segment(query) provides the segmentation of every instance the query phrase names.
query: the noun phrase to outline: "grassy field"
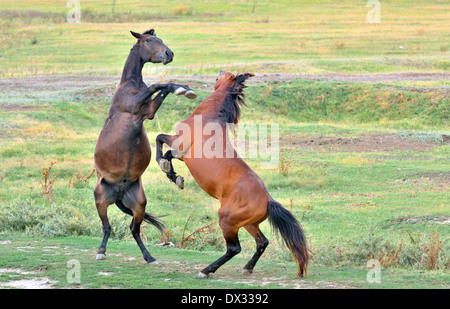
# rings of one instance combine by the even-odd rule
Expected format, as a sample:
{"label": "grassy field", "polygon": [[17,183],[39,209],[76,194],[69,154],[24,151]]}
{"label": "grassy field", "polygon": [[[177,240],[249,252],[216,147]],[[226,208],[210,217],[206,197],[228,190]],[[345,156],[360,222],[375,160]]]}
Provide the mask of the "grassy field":
{"label": "grassy field", "polygon": [[[261,227],[271,242],[252,276],[241,276],[241,268],[254,252],[254,240],[244,231],[240,235],[243,252],[206,281],[196,279],[197,272],[224,253],[224,243],[216,221],[219,203],[201,191],[183,163],[175,162],[177,171],[187,180],[183,192],[171,184],[153,160],[143,177],[149,212],[163,217],[168,232],[162,236],[150,226],[143,229],[150,251],[161,263],[153,266],[146,265],[129,231],[130,219],[113,206],[108,209],[113,230],[106,261],[95,261],[95,255],[103,234],[93,199],[95,176],[91,177],[94,148],[118,81],[107,76],[119,74],[134,39],[128,33],[129,29],[140,31],[153,27],[175,53],[175,62],[167,66],[148,64],[144,70],[147,80],[169,79],[176,73],[198,93],[195,101],[169,96],[153,121],[145,124],[154,151],[154,138],[161,132],[170,132],[174,124],[188,115],[212,90],[214,78],[199,81],[194,75],[216,74],[219,68],[260,73],[372,73],[406,71],[448,72],[448,3],[442,2],[382,1],[381,24],[368,24],[365,18],[369,9],[360,1],[342,3],[303,1],[301,5],[293,1],[264,2],[258,1],[167,1],[170,5],[144,1],[81,1],[82,20],[81,24],[67,24],[65,17],[68,9],[58,1],[22,1],[20,7],[10,0],[0,0],[0,218],[0,287],[24,287],[21,283],[58,287],[111,288],[448,288],[450,201],[449,79],[423,81],[407,80],[375,82],[294,79],[250,84],[246,91],[247,107],[243,109],[241,123],[278,123],[280,128],[280,161],[275,169],[263,169],[263,158],[247,159],[247,163],[263,178],[272,196],[293,212],[305,228],[313,258],[307,279],[296,279],[295,265],[290,254],[272,234],[268,222]],[[366,280],[368,258],[380,259],[382,265],[381,284],[369,284]],[[70,258],[81,262],[81,284],[70,284],[66,278]],[[179,248],[158,246],[165,241],[179,245],[183,237],[204,226]],[[58,83],[43,79],[42,75],[57,75]]]}
{"label": "grassy field", "polygon": [[334,1],[276,1],[176,1],[153,2],[145,1],[81,1],[81,24],[66,23],[68,9],[64,1],[49,1],[23,0],[19,5],[13,0],[0,0],[0,76],[7,77],[42,74],[119,74],[133,39],[127,30],[142,31],[154,26],[156,32],[175,53],[175,62],[168,67],[150,66],[145,70],[147,74],[189,74],[216,73],[219,67],[237,71],[310,73],[325,72],[361,73],[407,71],[448,71],[449,29],[448,11],[450,7],[446,1],[383,1],[381,8],[381,22],[377,24],[367,23],[366,16],[369,11],[364,1],[347,1],[341,4]]}
{"label": "grassy field", "polygon": [[[294,265],[289,253],[273,236],[257,275],[265,278],[277,271],[289,282],[283,287],[294,287],[298,284],[313,287],[315,280],[339,287],[364,287],[365,264],[369,256],[384,258],[389,279],[381,287],[442,287],[448,284],[448,186],[449,182],[448,161],[448,101],[439,89],[426,92],[412,92],[395,85],[303,81],[299,80],[268,85],[254,84],[247,89],[247,107],[243,112],[242,125],[255,119],[280,123],[281,159],[276,169],[261,169],[261,158],[246,161],[261,175],[273,197],[292,210],[305,227],[314,257],[307,284],[295,280]],[[96,179],[87,177],[93,167],[93,149],[107,111],[114,84],[103,88],[89,87],[76,91],[61,91],[54,101],[49,95],[45,104],[11,105],[0,108],[2,142],[0,169],[0,225],[5,234],[1,237],[9,244],[0,246],[3,267],[14,268],[14,253],[23,254],[18,248],[43,237],[54,246],[63,239],[53,237],[81,235],[95,237],[88,241],[90,248],[82,257],[84,265],[98,272],[103,267],[92,258],[101,238],[101,226],[93,203],[92,190]],[[210,262],[223,251],[224,243],[216,223],[218,203],[200,190],[181,162],[176,167],[186,179],[186,188],[182,191],[171,185],[153,161],[143,178],[146,193],[149,198],[149,212],[165,216],[168,233],[163,239],[153,228],[143,229],[156,256],[167,263],[160,274],[169,272],[186,284],[194,278],[197,268]],[[205,97],[210,90],[199,90],[199,97],[193,101],[169,97],[155,121],[146,123],[153,149],[154,139],[160,130],[167,132]],[[127,250],[144,267],[128,229],[130,219],[111,206],[110,212],[113,228],[113,238],[120,241],[107,250],[123,260],[122,251]],[[154,245],[166,240],[178,245],[182,238],[201,226],[208,226],[183,245],[188,252],[178,249],[161,250]],[[171,260],[192,264],[196,251],[199,260],[181,280],[169,266]],[[243,248],[241,264],[253,254],[254,242],[245,232],[240,234]],[[34,244],[27,262],[20,261],[21,268],[36,269],[41,245]],[[227,273],[226,269],[234,269],[230,280],[243,280],[238,271],[242,266],[236,261],[217,273],[217,280]],[[47,195],[41,196],[47,186],[42,168],[48,168],[55,162],[48,174],[48,180],[54,179],[51,203]],[[121,287],[115,282],[101,284],[85,275],[84,287]],[[87,238],[68,237],[69,248],[85,242]],[[393,107],[400,97],[404,97],[403,110],[394,112]],[[412,273],[420,277],[425,271],[428,279],[416,282]],[[173,282],[158,282],[158,287],[173,287]],[[272,235],[266,222],[262,227],[265,234]],[[61,269],[55,271],[60,277],[66,267],[60,264]],[[43,271],[41,276],[52,277],[52,271]],[[259,279],[251,279],[249,286],[258,285]],[[152,283],[135,281],[133,287]],[[216,283],[199,283],[199,287],[207,287]],[[57,260],[61,264],[67,258],[61,255]],[[278,283],[273,282],[264,287],[278,287]],[[350,105],[361,101],[359,109]],[[319,96],[330,93],[323,101]],[[10,232],[15,231],[26,236],[19,236]],[[385,98],[379,105],[378,96]],[[438,114],[433,108],[443,109]],[[59,286],[65,284],[56,278]],[[337,273],[327,277],[334,269]],[[107,95],[98,97],[97,92]]]}

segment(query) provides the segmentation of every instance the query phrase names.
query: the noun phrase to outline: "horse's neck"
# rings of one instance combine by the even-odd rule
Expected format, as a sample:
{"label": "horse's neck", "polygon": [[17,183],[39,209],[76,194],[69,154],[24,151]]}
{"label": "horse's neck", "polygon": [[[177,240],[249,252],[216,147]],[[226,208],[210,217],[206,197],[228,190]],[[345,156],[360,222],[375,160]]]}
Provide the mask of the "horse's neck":
{"label": "horse's neck", "polygon": [[142,75],[142,70],[144,63],[141,61],[139,53],[139,45],[140,44],[136,43],[131,50],[124,67],[121,80],[121,83],[131,80],[132,80],[136,81],[140,86],[143,82]]}
{"label": "horse's neck", "polygon": [[192,115],[200,115],[207,116],[215,114],[218,114],[219,111],[222,107],[228,94],[229,90],[230,89],[224,88],[222,88],[217,90],[209,96],[199,105],[197,107],[193,112]]}

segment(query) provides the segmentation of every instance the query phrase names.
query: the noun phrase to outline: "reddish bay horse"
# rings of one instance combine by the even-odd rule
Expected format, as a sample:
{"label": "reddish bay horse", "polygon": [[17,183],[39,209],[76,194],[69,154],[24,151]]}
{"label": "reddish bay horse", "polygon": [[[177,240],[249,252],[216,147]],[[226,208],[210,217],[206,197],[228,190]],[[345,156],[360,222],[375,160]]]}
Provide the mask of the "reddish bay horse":
{"label": "reddish bay horse", "polygon": [[[189,117],[177,125],[177,135],[169,135],[161,134],[157,136],[156,143],[157,148],[156,159],[161,168],[174,183],[183,188],[183,179],[175,173],[172,163],[173,157],[183,161],[198,184],[207,193],[220,201],[221,206],[218,212],[219,218],[219,224],[226,242],[227,249],[225,254],[200,272],[198,277],[207,277],[210,273],[214,273],[217,269],[241,251],[238,235],[239,228],[243,227],[253,236],[256,242],[256,252],[244,268],[244,273],[252,273],[253,269],[269,242],[258,227],[267,217],[273,228],[279,232],[293,255],[298,265],[298,276],[305,274],[309,257],[306,240],[300,224],[292,214],[270,196],[262,180],[237,154],[233,148],[226,132],[226,123],[237,124],[240,117],[240,106],[244,104],[243,97],[244,81],[254,75],[247,73],[236,76],[228,72],[221,72],[215,84],[215,91],[198,106]],[[215,142],[206,146],[211,137],[212,129],[206,130],[207,125],[215,130]],[[171,148],[163,157],[162,148],[164,143]],[[212,157],[209,151],[212,144],[216,155]],[[202,128],[199,135],[194,127],[200,124]]]}
{"label": "reddish bay horse", "polygon": [[[145,260],[149,263],[155,262],[155,260],[146,249],[140,237],[140,225],[144,220],[162,230],[163,226],[155,217],[145,212],[147,200],[143,188],[141,177],[148,166],[151,158],[151,150],[147,135],[143,124],[146,119],[152,119],[166,97],[170,92],[179,95],[183,94],[191,100],[197,96],[188,86],[173,84],[155,84],[148,87],[144,82],[142,76],[142,68],[146,62],[169,64],[175,55],[151,29],[141,34],[131,31],[132,35],[138,40],[131,50],[124,67],[120,83],[113,97],[108,116],[99,137],[95,151],[95,166],[98,178],[94,193],[96,205],[103,227],[104,236],[96,258],[100,260],[105,258],[106,245],[111,232],[111,228],[107,215],[107,207],[114,203],[125,213],[133,216],[130,229],[133,236],[141,250]],[[159,92],[153,99],[152,94]]]}

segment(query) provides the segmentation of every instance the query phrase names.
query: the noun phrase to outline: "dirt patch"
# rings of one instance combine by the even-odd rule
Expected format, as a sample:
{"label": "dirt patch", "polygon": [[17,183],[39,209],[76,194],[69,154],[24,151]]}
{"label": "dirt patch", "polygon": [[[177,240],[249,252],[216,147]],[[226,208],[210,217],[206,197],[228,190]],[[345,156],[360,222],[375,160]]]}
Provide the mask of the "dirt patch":
{"label": "dirt patch", "polygon": [[42,109],[46,107],[44,106],[0,106],[0,110],[3,110],[9,112],[15,112],[13,111],[22,112],[28,112],[37,111]]}
{"label": "dirt patch", "polygon": [[[406,151],[415,151],[422,152],[427,151],[431,148],[440,145],[434,141],[426,141],[402,138],[398,134],[384,133],[365,133],[353,137],[325,136],[310,136],[312,135],[301,136],[293,135],[281,137],[280,144],[291,147],[305,149],[321,151],[357,152],[383,152]],[[448,139],[445,139],[444,144],[449,144]]]}
{"label": "dirt patch", "polygon": [[441,172],[424,172],[416,173],[409,175],[404,178],[395,180],[393,183],[403,185],[410,185],[415,186],[418,190],[422,191],[435,192],[450,192],[450,172],[439,171]]}
{"label": "dirt patch", "polygon": [[54,281],[47,279],[49,278],[42,278],[38,279],[28,279],[14,280],[4,283],[1,284],[2,287],[10,288],[25,289],[49,289],[53,287],[51,286],[57,282],[58,281]]}
{"label": "dirt patch", "polygon": [[449,225],[450,223],[450,217],[448,216],[429,216],[425,217],[404,217],[396,219],[391,220],[391,224],[398,223],[414,224],[423,223],[434,224],[445,225]]}
{"label": "dirt patch", "polygon": [[[248,80],[248,84],[278,82],[289,81],[297,79],[317,80],[332,81],[330,80],[353,82],[386,82],[409,81],[441,81],[450,80],[450,73],[423,73],[402,72],[398,73],[357,74],[307,74],[285,73],[273,73],[257,74],[252,78]],[[16,91],[21,90],[37,90],[46,91],[66,89],[75,89],[93,87],[99,87],[109,85],[117,85],[120,81],[120,76],[116,75],[92,75],[70,76],[63,75],[59,76],[41,76],[22,78],[10,78],[0,79],[0,92],[13,89]],[[204,75],[194,74],[192,75],[175,75],[165,77],[163,82],[192,81],[202,85],[205,84],[214,84],[217,75],[213,74]],[[147,83],[160,83],[162,79],[158,76],[151,75],[143,77]]]}
{"label": "dirt patch", "polygon": [[[6,282],[0,283],[0,288],[7,288],[28,289],[46,289],[53,288],[52,285],[58,282],[54,281],[46,277],[41,278],[32,278],[12,280]],[[0,274],[11,274],[12,276],[23,275],[31,275],[35,274],[40,273],[40,270],[32,271],[23,271],[22,269],[8,268],[0,268]]]}

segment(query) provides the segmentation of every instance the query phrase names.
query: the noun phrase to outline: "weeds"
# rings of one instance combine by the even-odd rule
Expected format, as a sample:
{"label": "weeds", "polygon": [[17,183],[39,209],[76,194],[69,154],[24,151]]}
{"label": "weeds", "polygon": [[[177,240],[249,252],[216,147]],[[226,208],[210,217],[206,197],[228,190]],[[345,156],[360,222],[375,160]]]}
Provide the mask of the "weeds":
{"label": "weeds", "polygon": [[173,235],[170,231],[166,229],[162,235],[161,233],[160,243],[161,245],[166,246],[173,246],[173,244],[172,239]]}
{"label": "weeds", "polygon": [[186,245],[193,249],[201,250],[207,247],[212,247],[216,249],[220,247],[224,241],[223,238],[219,232],[217,223],[213,220],[206,224],[196,229],[185,237],[185,233],[188,223],[197,209],[197,207],[191,214],[188,218],[184,226],[181,240],[177,246],[178,249],[185,248],[185,244]]}
{"label": "weeds", "polygon": [[400,252],[401,252],[403,245],[403,239],[402,239],[399,246],[398,245],[398,249],[394,250],[391,243],[388,247],[390,248],[384,249],[379,253],[378,252],[374,253],[373,257],[371,252],[368,259],[377,259],[383,267],[390,267],[393,265],[397,266]]}
{"label": "weeds", "polygon": [[335,41],[334,44],[335,48],[340,50],[348,48],[347,47],[347,43],[343,41]]}
{"label": "weeds", "polygon": [[53,193],[53,187],[57,174],[58,173],[54,173],[54,177],[50,180],[50,174],[52,166],[56,164],[56,162],[51,162],[49,167],[44,167],[43,170],[44,183],[41,182],[41,186],[42,186],[44,190],[40,195],[42,196],[46,196],[48,199],[50,203],[54,202]]}
{"label": "weeds", "polygon": [[416,29],[417,34],[421,36],[425,34],[426,32],[424,28],[423,27],[421,28]]}
{"label": "weeds", "polygon": [[429,239],[429,243],[427,247],[428,251],[428,253],[427,268],[431,270],[437,270],[438,268],[438,261],[440,252],[442,248],[442,243],[439,238],[439,236],[433,229],[433,234]]}
{"label": "weeds", "polygon": [[78,170],[73,181],[71,177],[69,177],[69,186],[75,187],[80,183],[84,184],[88,183],[89,179],[93,176],[96,170],[95,171],[95,167],[92,171],[85,176],[83,176],[81,169]]}
{"label": "weeds", "polygon": [[180,5],[178,6],[171,9],[171,10],[174,15],[192,15],[193,11],[194,10],[190,7],[185,5]]}
{"label": "weeds", "polygon": [[284,149],[280,149],[280,157],[278,169],[278,172],[282,174],[287,174],[289,173],[290,163],[286,160],[284,155],[285,151]]}
{"label": "weeds", "polygon": [[320,264],[327,265],[333,265],[339,267],[350,265],[359,265],[363,266],[369,259],[377,259],[384,268],[396,267],[422,269],[432,270],[447,269],[449,266],[447,250],[442,250],[443,245],[437,233],[433,231],[432,235],[427,237],[419,233],[416,238],[412,236],[411,232],[408,232],[409,242],[405,243],[403,238],[397,243],[389,239],[384,239],[383,236],[376,236],[372,229],[366,236],[361,236],[360,241],[346,243],[342,240],[338,241],[332,241],[327,244],[321,244],[315,247],[313,243],[310,241],[314,254],[314,261]]}

